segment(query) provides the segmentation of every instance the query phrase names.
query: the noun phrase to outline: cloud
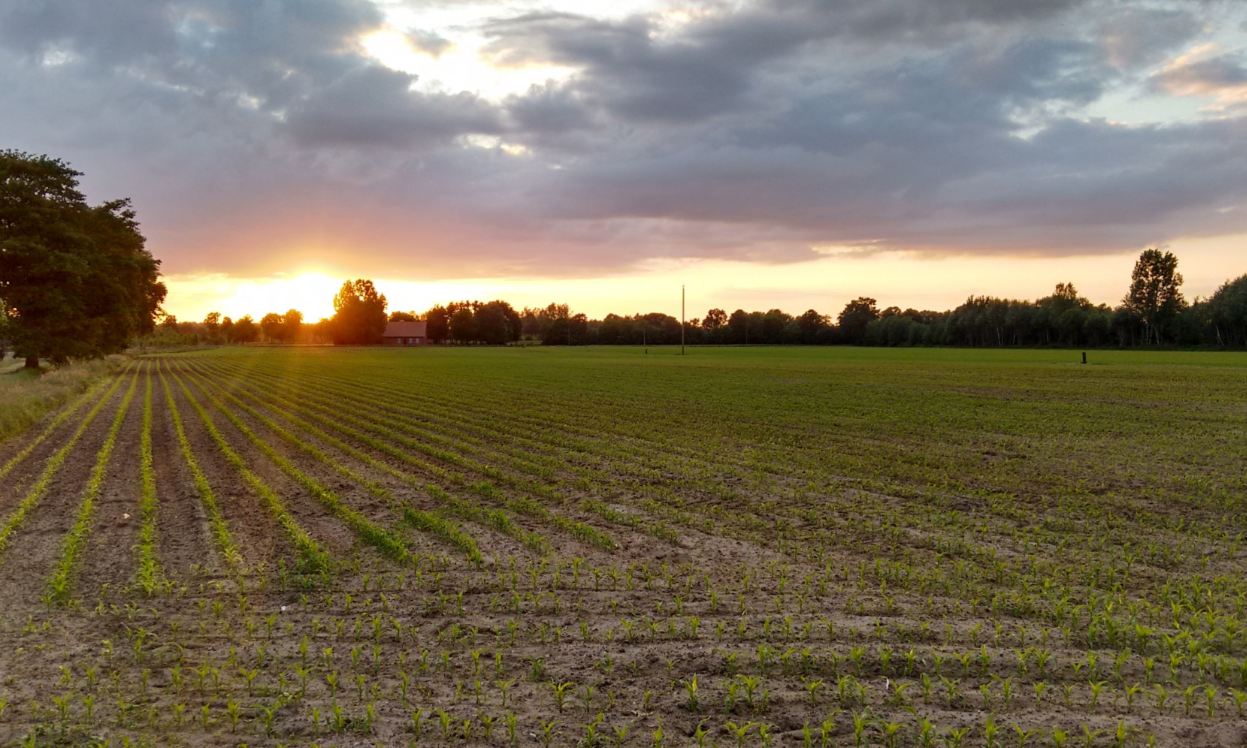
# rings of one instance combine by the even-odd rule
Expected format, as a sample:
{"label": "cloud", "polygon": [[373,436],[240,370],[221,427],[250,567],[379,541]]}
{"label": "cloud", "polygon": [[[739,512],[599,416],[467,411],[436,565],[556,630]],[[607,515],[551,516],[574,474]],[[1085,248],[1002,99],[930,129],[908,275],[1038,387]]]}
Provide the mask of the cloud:
{"label": "cloud", "polygon": [[1247,103],[1247,66],[1241,56],[1230,54],[1215,54],[1201,57],[1200,52],[1214,52],[1216,48],[1206,47],[1178,58],[1170,65],[1150,77],[1150,82],[1154,88],[1176,96],[1207,97],[1215,100],[1214,108],[1221,109],[1241,107]]}
{"label": "cloud", "polygon": [[432,31],[416,30],[406,33],[406,40],[412,48],[435,59],[440,58],[441,55],[454,47],[454,43],[448,39]]}
{"label": "cloud", "polygon": [[[369,56],[362,41],[396,24],[386,7],[364,0],[13,0],[0,6],[0,143],[62,156],[84,171],[92,199],[133,195],[151,244],[170,272],[274,272],[304,263],[422,277],[604,273],[664,258],[696,257],[779,263],[807,259],[818,246],[869,246],[876,252],[1063,255],[1119,251],[1174,237],[1247,230],[1247,211],[1223,209],[1247,202],[1246,67],[1237,51],[1199,47],[1238,28],[1235,5],[1094,0],[1001,3],[990,0],[760,0],[612,16],[553,10],[508,15],[505,4],[479,4],[478,22],[445,21],[443,4],[409,5],[408,43],[423,51],[409,71],[392,70]],[[485,73],[558,69],[561,74],[493,97],[436,85],[438,65],[463,65],[477,43]],[[1217,109],[1163,125],[1090,115],[1119,98],[1141,97],[1161,109],[1176,96],[1209,98]]]}
{"label": "cloud", "polygon": [[1201,30],[1203,25],[1193,12],[1180,8],[1145,8],[1128,8],[1111,14],[1100,23],[1098,33],[1108,58],[1113,65],[1125,69],[1135,69],[1160,62],[1174,49],[1194,38]]}
{"label": "cloud", "polygon": [[372,146],[405,147],[448,141],[465,134],[499,132],[500,126],[495,108],[472,94],[421,94],[410,91],[416,76],[375,66],[357,68],[293,105],[285,114],[285,128],[301,146]]}

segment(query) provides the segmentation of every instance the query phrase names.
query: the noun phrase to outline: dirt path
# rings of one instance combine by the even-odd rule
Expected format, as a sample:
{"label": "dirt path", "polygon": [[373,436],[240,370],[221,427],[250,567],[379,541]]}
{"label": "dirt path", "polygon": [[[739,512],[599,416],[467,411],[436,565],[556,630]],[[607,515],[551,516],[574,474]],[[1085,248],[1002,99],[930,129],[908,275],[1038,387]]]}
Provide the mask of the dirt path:
{"label": "dirt path", "polygon": [[192,576],[192,567],[196,566],[214,575],[224,574],[224,562],[214,546],[208,516],[200,499],[192,475],[180,450],[175,427],[162,386],[158,378],[153,378],[152,450],[158,502],[157,525],[157,540],[158,556],[170,581],[184,582]]}
{"label": "dirt path", "polygon": [[74,583],[74,598],[86,601],[96,599],[105,588],[120,589],[131,583],[137,566],[135,546],[140,522],[139,502],[141,493],[139,469],[140,459],[140,440],[142,431],[144,379],[141,375],[105,472],[92,523]]}

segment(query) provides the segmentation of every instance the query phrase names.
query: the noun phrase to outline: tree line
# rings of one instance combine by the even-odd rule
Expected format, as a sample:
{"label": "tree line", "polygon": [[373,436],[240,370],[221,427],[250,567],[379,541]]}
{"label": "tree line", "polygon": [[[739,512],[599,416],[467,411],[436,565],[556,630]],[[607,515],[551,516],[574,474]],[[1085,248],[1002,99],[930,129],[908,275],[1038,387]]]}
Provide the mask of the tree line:
{"label": "tree line", "polygon": [[1051,294],[1033,301],[974,295],[953,310],[937,311],[880,307],[874,298],[862,297],[849,301],[834,318],[811,309],[795,317],[779,309],[756,311],[712,309],[703,317],[684,322],[666,313],[610,315],[594,320],[561,304],[517,310],[505,301],[460,301],[435,306],[425,312],[387,311],[389,303],[370,280],[347,281],[334,299],[335,315],[306,326],[298,310],[264,316],[257,324],[249,316],[233,322],[213,312],[203,323],[184,325],[168,319],[162,325],[198,335],[202,342],[233,342],[378,344],[388,321],[425,320],[428,343],[504,345],[524,341],[549,345],[667,345],[680,344],[765,345],[969,346],[976,347],[1041,346],[1123,347],[1169,345],[1247,348],[1247,275],[1224,283],[1210,298],[1188,303],[1180,290],[1183,282],[1174,254],[1149,248],[1136,261],[1128,291],[1118,306],[1091,303],[1070,283],[1059,283]]}
{"label": "tree line", "polygon": [[[551,304],[544,308],[525,308],[518,313],[518,335],[513,320],[508,327],[512,340],[529,339],[547,345],[604,345],[753,344],[1004,347],[1009,346],[1060,346],[1119,347],[1172,345],[1247,348],[1247,275],[1225,282],[1210,298],[1188,303],[1182,294],[1178,260],[1171,252],[1148,248],[1136,261],[1127,293],[1118,305],[1095,304],[1079,294],[1072,283],[1059,283],[1048,296],[1033,301],[974,295],[953,310],[939,311],[879,307],[876,299],[863,296],[848,302],[835,318],[812,309],[795,317],[779,309],[756,311],[712,309],[703,317],[684,322],[665,313],[627,315],[609,314],[599,320],[571,312],[567,305]],[[434,322],[447,312],[465,317],[482,306],[474,302],[435,308],[429,312],[429,334],[436,342],[503,342],[507,339],[483,340],[469,323],[434,329]]]}

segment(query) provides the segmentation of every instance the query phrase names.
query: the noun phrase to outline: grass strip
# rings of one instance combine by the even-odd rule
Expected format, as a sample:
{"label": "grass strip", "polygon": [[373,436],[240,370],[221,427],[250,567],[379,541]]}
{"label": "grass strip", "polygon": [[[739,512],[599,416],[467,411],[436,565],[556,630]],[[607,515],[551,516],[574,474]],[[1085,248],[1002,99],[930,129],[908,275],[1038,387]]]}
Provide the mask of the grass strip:
{"label": "grass strip", "polygon": [[173,378],[199,417],[204,426],[222,454],[238,471],[244,481],[263,501],[272,515],[286,532],[296,549],[298,556],[296,567],[300,573],[317,573],[329,569],[331,560],[329,554],[304,530],[286,508],[280,497],[253,472],[249,469],[241,456],[230,447],[206,411],[195,399],[181,378],[174,373]]}
{"label": "grass strip", "polygon": [[136,372],[115,415],[106,438],[97,455],[96,461],[91,473],[73,526],[67,534],[56,568],[48,582],[44,600],[49,604],[67,605],[71,602],[72,580],[73,571],[85,545],[87,537],[90,532],[96,503],[117,438],[131,404],[138,380]]}
{"label": "grass strip", "polygon": [[15,510],[0,527],[0,553],[6,549],[13,536],[20,528],[27,517],[47,492],[52,480],[59,471],[69,453],[80,439],[119,386],[124,376],[124,371],[89,412],[71,438],[46,462],[44,471],[37,482],[31,488]]}
{"label": "grass strip", "polygon": [[169,585],[156,555],[156,523],[158,507],[152,449],[152,380],[149,366],[146,374],[142,431],[140,446],[140,472],[141,480],[140,511],[141,523],[137,550],[139,563],[136,579],[136,586],[149,596],[168,589]]}
{"label": "grass strip", "polygon": [[8,460],[0,470],[0,482],[4,479],[13,469],[27,457],[57,429],[87,402],[107,386],[107,380],[103,380],[84,393],[61,412],[54,419],[40,434],[18,453]]}
{"label": "grass strip", "polygon": [[208,517],[213,537],[227,567],[236,578],[245,572],[245,565],[226,521],[220,511],[214,491],[198,463],[185,432],[184,425],[171,390],[163,372],[158,370],[158,374],[161,381],[181,452],[190,471],[202,504]]}
{"label": "grass strip", "polygon": [[257,435],[203,385],[196,379],[192,381],[209,401],[254,445],[282,471],[302,486],[337,518],[346,524],[363,540],[390,558],[401,563],[409,563],[417,559],[403,543],[384,528],[378,526],[363,515],[345,504],[335,493],[313,477],[300,470]]}

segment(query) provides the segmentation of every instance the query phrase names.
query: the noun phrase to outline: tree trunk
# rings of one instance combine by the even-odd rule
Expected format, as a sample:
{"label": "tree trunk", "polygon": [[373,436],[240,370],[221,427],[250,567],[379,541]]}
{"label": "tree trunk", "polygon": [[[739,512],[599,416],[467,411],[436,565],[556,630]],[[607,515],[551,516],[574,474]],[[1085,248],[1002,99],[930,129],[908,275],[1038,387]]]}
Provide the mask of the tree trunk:
{"label": "tree trunk", "polygon": [[25,368],[30,369],[39,369],[39,356],[27,356],[25,360]]}

